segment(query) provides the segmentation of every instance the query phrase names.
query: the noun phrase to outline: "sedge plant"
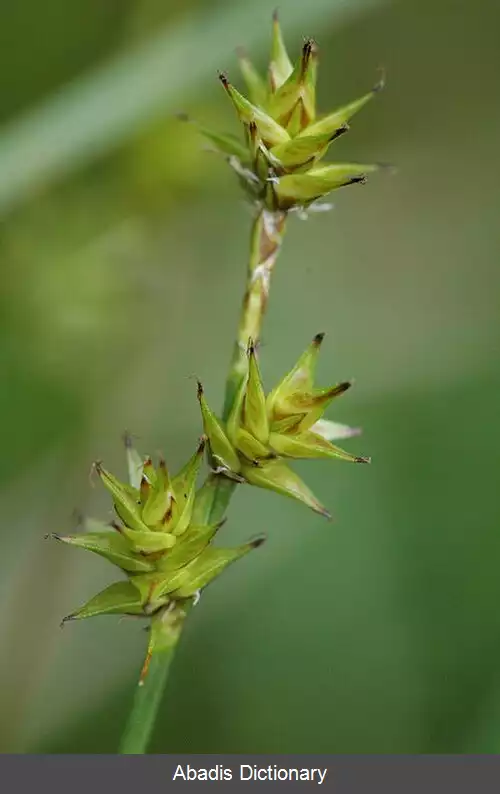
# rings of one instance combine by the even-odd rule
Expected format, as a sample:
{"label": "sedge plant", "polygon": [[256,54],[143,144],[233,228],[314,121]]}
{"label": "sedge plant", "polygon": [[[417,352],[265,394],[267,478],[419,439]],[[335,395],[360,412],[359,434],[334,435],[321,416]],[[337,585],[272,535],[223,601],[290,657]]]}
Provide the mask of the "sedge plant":
{"label": "sedge plant", "polygon": [[[365,182],[381,165],[324,161],[333,143],[348,131],[351,120],[383,87],[383,79],[359,99],[324,115],[316,114],[317,45],[308,38],[295,64],[289,59],[276,14],[273,21],[271,54],[266,77],[259,74],[244,52],[238,53],[246,91],[241,94],[224,73],[218,75],[242,130],[239,136],[198,128],[233,170],[254,210],[250,241],[246,284],[221,415],[214,412],[200,382],[197,388],[203,433],[192,456],[178,474],[171,474],[165,461],[139,456],[128,436],[124,439],[129,478],[122,482],[97,461],[94,469],[110,495],[116,516],[110,524],[86,519],[83,533],[53,536],[59,541],[97,553],[119,568],[122,577],[63,620],[76,620],[99,615],[130,615],[147,621],[149,629],[148,648],[119,752],[135,755],[146,752],[172,659],[186,619],[201,591],[231,564],[262,544],[262,536],[230,549],[213,544],[234,490],[241,484],[268,489],[299,502],[326,517],[330,514],[290,464],[295,459],[327,458],[366,464],[370,459],[348,452],[332,442],[356,435],[360,431],[324,418],[327,407],[350,388],[348,380],[325,387],[315,385],[315,369],[324,334],[316,334],[291,368],[271,390],[266,392],[260,373],[258,351],[262,324],[268,302],[272,275],[290,216],[325,208],[324,198],[336,189]],[[206,456],[209,471],[202,486],[197,488],[199,472]]]}

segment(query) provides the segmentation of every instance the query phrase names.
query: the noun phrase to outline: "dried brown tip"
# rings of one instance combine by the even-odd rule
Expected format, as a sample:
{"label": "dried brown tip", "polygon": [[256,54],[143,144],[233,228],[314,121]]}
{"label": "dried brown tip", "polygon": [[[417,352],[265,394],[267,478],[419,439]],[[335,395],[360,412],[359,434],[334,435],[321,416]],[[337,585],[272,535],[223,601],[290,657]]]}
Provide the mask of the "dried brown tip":
{"label": "dried brown tip", "polygon": [[247,351],[247,355],[250,356],[254,355],[256,351],[255,346],[254,340],[251,338],[248,339]]}
{"label": "dried brown tip", "polygon": [[301,68],[301,79],[303,79],[305,75],[309,65],[311,59],[317,52],[317,47],[313,39],[307,39],[304,44],[302,49]]}
{"label": "dried brown tip", "polygon": [[266,536],[262,535],[250,541],[249,543],[253,548],[257,548],[264,544],[266,540]]}
{"label": "dried brown tip", "polygon": [[180,121],[185,122],[191,122],[191,119],[187,113],[187,112],[183,111],[179,111],[175,113],[174,114],[174,118],[175,118]]}
{"label": "dried brown tip", "polygon": [[258,129],[256,124],[255,121],[250,121],[248,125],[247,124],[249,138],[254,146],[256,142],[258,137]]}
{"label": "dried brown tip", "polygon": [[162,522],[164,525],[168,523],[172,517],[174,504],[174,499],[172,498],[171,502],[164,515],[162,519]]}
{"label": "dried brown tip", "polygon": [[277,8],[276,7],[273,11],[272,18],[274,23],[277,23],[279,20],[279,9]]}
{"label": "dried brown tip", "polygon": [[125,430],[122,435],[122,439],[124,444],[126,448],[131,448],[132,446],[132,439],[130,434],[129,431]]}
{"label": "dried brown tip", "polygon": [[62,536],[56,533],[48,533],[44,535],[44,539],[46,540],[50,539],[54,539],[59,541],[62,540]]}
{"label": "dried brown tip", "polygon": [[317,53],[318,48],[315,40],[311,38],[307,38],[304,43],[302,50],[302,55],[304,60],[309,59],[313,55]]}
{"label": "dried brown tip", "polygon": [[333,387],[329,392],[329,396],[332,397],[339,396],[346,392],[353,384],[353,381],[346,381],[340,383]]}
{"label": "dried brown tip", "polygon": [[360,174],[362,175],[355,176],[351,178],[347,181],[345,186],[353,185],[354,184],[358,184],[363,185],[367,183],[367,175],[365,174]]}
{"label": "dried brown tip", "polygon": [[302,50],[302,54],[304,58],[309,58],[313,50],[314,42],[311,38],[309,38],[305,40]]}
{"label": "dried brown tip", "polygon": [[199,441],[197,450],[197,454],[200,455],[204,452],[206,445],[208,441],[208,437],[206,435],[202,435]]}
{"label": "dried brown tip", "polygon": [[332,142],[343,135],[344,134],[348,132],[350,128],[348,124],[344,122],[338,129],[333,132],[331,137],[330,138],[330,142]]}
{"label": "dried brown tip", "polygon": [[321,333],[316,334],[313,339],[313,344],[316,346],[320,346],[325,336],[325,332],[321,332]]}
{"label": "dried brown tip", "polygon": [[220,81],[223,85],[226,90],[229,88],[229,81],[227,76],[225,72],[219,71],[218,73],[218,77]]}
{"label": "dried brown tip", "polygon": [[371,457],[359,456],[355,458],[355,462],[360,463],[370,464],[371,462]]}
{"label": "dried brown tip", "polygon": [[197,382],[197,396],[199,400],[200,400],[203,395],[204,391],[203,387],[200,381],[198,379]]}
{"label": "dried brown tip", "polygon": [[159,460],[159,467],[162,471],[166,471],[166,461],[164,457],[162,455]]}
{"label": "dried brown tip", "polygon": [[316,512],[324,517],[328,520],[330,521],[332,520],[332,516],[330,512],[325,508],[323,506],[319,506],[315,508],[313,508]]}

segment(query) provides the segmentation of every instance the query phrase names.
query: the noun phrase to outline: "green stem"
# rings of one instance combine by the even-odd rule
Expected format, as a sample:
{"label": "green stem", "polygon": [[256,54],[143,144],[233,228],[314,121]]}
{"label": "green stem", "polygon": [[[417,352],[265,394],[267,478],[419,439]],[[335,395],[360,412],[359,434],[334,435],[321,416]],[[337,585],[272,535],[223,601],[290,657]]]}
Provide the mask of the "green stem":
{"label": "green stem", "polygon": [[132,709],[121,741],[119,754],[145,754],[154,726],[175,651],[189,607],[189,605],[174,601],[172,608],[167,607],[151,619],[150,636],[146,657],[135,693]]}
{"label": "green stem", "polygon": [[[250,239],[250,251],[246,287],[241,309],[239,324],[226,385],[223,413],[223,420],[227,419],[237,392],[247,371],[247,349],[249,340],[258,345],[260,338],[262,325],[268,303],[272,272],[282,244],[286,223],[286,212],[272,212],[266,209],[261,209],[253,222]],[[215,523],[223,518],[237,483],[223,476],[210,475],[204,487],[207,491],[206,500],[207,507],[205,516],[208,523]]]}
{"label": "green stem", "polygon": [[237,391],[247,371],[247,348],[250,339],[258,346],[263,321],[267,307],[273,269],[280,250],[285,229],[286,212],[272,212],[266,209],[261,209],[253,222],[250,239],[250,251],[246,287],[241,309],[238,331],[226,384],[223,419],[227,419]]}
{"label": "green stem", "polygon": [[[227,419],[236,393],[246,373],[247,363],[247,347],[250,339],[258,345],[263,320],[268,302],[272,271],[281,246],[285,227],[286,213],[261,209],[254,220],[251,233],[249,262],[246,287],[234,349],[226,384],[223,418]],[[187,602],[183,605],[176,603],[171,609],[167,608],[152,618],[150,638],[146,658],[137,687],[131,713],[120,746],[119,754],[142,754],[146,751],[154,725],[173,657],[189,607]],[[197,496],[193,521],[200,524],[215,523],[223,518],[237,483],[225,477],[211,473]]]}

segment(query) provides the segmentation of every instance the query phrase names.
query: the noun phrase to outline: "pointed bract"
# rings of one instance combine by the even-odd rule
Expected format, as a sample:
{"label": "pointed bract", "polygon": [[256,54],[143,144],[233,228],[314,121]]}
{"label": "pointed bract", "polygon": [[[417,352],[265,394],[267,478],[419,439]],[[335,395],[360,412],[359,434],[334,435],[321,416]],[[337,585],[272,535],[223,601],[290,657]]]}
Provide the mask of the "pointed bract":
{"label": "pointed bract", "polygon": [[226,433],[222,424],[209,407],[206,401],[201,383],[198,383],[198,399],[200,404],[203,420],[204,432],[208,439],[211,453],[217,463],[218,466],[230,472],[238,473],[240,466],[237,453],[227,437]]}
{"label": "pointed bract", "polygon": [[131,438],[127,432],[124,436],[124,441],[126,453],[129,479],[130,484],[134,489],[139,489],[142,477],[143,462],[138,452],[133,447]]}
{"label": "pointed bract", "polygon": [[307,170],[306,167],[311,165],[322,157],[326,152],[331,142],[349,130],[346,124],[332,132],[323,134],[313,135],[306,135],[302,137],[295,137],[285,144],[273,147],[270,152],[272,156],[276,161],[276,167],[284,171],[292,172],[301,169]]}
{"label": "pointed bract", "polygon": [[384,87],[384,81],[381,80],[366,94],[318,120],[298,135],[319,135],[331,133],[345,125]]}
{"label": "pointed bract", "polygon": [[352,462],[357,462],[368,463],[370,459],[353,455],[335,446],[321,436],[317,435],[310,431],[306,431],[292,436],[276,433],[271,433],[269,441],[270,446],[275,450],[277,454],[298,459],[336,458]]}
{"label": "pointed bract", "polygon": [[[306,128],[315,117],[315,92],[317,49],[315,43],[311,40],[307,40],[303,47],[301,55],[294,69],[287,79],[271,97],[268,106],[269,114],[293,135]],[[298,112],[294,121],[294,112],[297,108]]]}
{"label": "pointed bract", "polygon": [[[244,427],[240,427],[236,434],[236,447],[247,460],[251,462],[257,462],[262,459],[267,459],[275,456],[269,448],[268,445],[261,442]],[[267,437],[266,442],[269,441]]]}
{"label": "pointed bract", "polygon": [[365,164],[339,163],[316,167],[305,173],[285,175],[276,180],[272,187],[278,209],[283,210],[289,209],[294,206],[306,205],[326,195],[336,189],[357,183],[365,184],[368,174],[378,170],[380,166],[376,164]]}
{"label": "pointed bract", "polygon": [[293,367],[270,393],[267,398],[267,410],[274,429],[276,421],[294,413],[300,415],[300,411],[293,411],[290,406],[290,401],[298,394],[312,392],[318,356],[324,336],[323,332],[315,335],[312,341]]}
{"label": "pointed bract", "polygon": [[251,464],[243,464],[241,471],[248,483],[271,490],[282,495],[288,496],[301,502],[323,516],[331,517],[326,509],[316,498],[312,492],[295,472],[281,460],[276,460],[265,463],[258,467]]}
{"label": "pointed bract", "polygon": [[138,500],[139,496],[137,491],[133,494],[130,487],[120,481],[104,468],[100,462],[96,462],[95,468],[101,480],[112,496],[116,512],[121,520],[131,528],[138,531],[147,531],[147,527],[144,523],[141,516],[141,508]]}
{"label": "pointed bract", "polygon": [[269,147],[288,141],[290,137],[286,130],[279,124],[266,112],[249,101],[230,83],[225,75],[221,73],[219,77],[222,83],[234,105],[240,119],[246,126],[252,122],[256,125],[260,137],[265,145]]}
{"label": "pointed bract", "polygon": [[134,554],[126,537],[114,531],[90,532],[75,535],[61,535],[54,533],[51,537],[66,544],[76,546],[98,554],[127,572],[147,572],[153,570],[153,565],[144,558]]}
{"label": "pointed bract", "polygon": [[241,48],[237,52],[239,61],[240,69],[247,88],[248,94],[252,103],[255,105],[263,107],[267,99],[267,88],[266,83],[260,75],[247,55]]}
{"label": "pointed bract", "polygon": [[246,163],[248,159],[248,150],[244,145],[237,137],[230,134],[222,134],[208,130],[208,128],[200,127],[201,134],[211,143],[215,150],[224,155],[237,157],[240,162]]}
{"label": "pointed bract", "polygon": [[196,482],[200,467],[202,462],[207,439],[204,435],[200,440],[197,450],[192,457],[177,476],[172,481],[172,487],[175,498],[173,504],[173,520],[174,524],[172,531],[175,536],[180,536],[186,531],[191,521],[194,504],[196,489]]}
{"label": "pointed bract", "polygon": [[269,70],[269,75],[271,92],[274,93],[288,78],[293,71],[293,67],[287,52],[283,38],[277,12],[275,12],[273,16],[272,40]]}
{"label": "pointed bract", "polygon": [[206,586],[231,564],[262,544],[263,537],[235,548],[214,548],[210,547],[177,574],[177,581],[171,582],[177,586],[170,591],[175,598],[186,598],[192,596],[198,591]]}
{"label": "pointed bract", "polygon": [[197,556],[208,546],[223,522],[204,526],[190,526],[189,528],[171,551],[160,559],[157,564],[157,569],[163,573],[170,573],[184,566]]}
{"label": "pointed bract", "polygon": [[248,350],[248,376],[243,407],[243,422],[246,429],[259,441],[265,444],[269,435],[269,428],[266,404],[266,399],[263,386],[256,355],[255,347],[251,341]]}
{"label": "pointed bract", "polygon": [[109,586],[91,599],[83,606],[63,619],[63,623],[70,620],[77,620],[101,615],[118,614],[138,615],[143,614],[143,608],[136,588],[128,581],[120,581]]}

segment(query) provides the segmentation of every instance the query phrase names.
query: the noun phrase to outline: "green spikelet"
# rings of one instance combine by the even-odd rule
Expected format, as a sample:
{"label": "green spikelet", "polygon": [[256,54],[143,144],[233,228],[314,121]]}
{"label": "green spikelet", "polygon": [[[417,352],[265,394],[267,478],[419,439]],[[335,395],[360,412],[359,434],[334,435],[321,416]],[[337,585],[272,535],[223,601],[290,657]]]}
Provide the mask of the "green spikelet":
{"label": "green spikelet", "polygon": [[[84,521],[84,532],[73,535],[52,534],[53,538],[65,544],[85,549],[101,556],[120,569],[127,578],[111,585],[65,619],[70,620],[109,614],[141,615],[148,617],[178,601],[190,599],[214,579],[231,563],[243,556],[258,545],[255,541],[233,549],[212,548],[212,542],[222,522],[204,525],[192,523],[197,478],[203,457],[207,439],[203,436],[195,452],[178,474],[171,476],[163,459],[155,466],[150,457],[143,460],[132,446],[130,438],[125,436],[129,483],[120,481],[99,463],[95,467],[103,484],[110,493],[120,521],[108,525],[92,520]],[[212,433],[212,420],[219,426],[205,407],[206,423]],[[239,459],[234,451],[236,462],[239,468]],[[216,432],[216,446],[220,439]]]}
{"label": "green spikelet", "polygon": [[367,464],[370,459],[347,452],[331,443],[335,438],[348,438],[360,432],[322,418],[328,406],[352,385],[348,380],[330,387],[317,389],[314,385],[317,362],[324,334],[317,334],[292,368],[266,397],[258,363],[255,345],[249,340],[246,357],[246,372],[235,395],[232,408],[225,423],[209,412],[204,399],[200,400],[205,429],[214,459],[221,461],[223,456],[227,463],[218,472],[234,478],[236,474],[246,482],[294,498],[326,517],[328,512],[302,481],[282,459],[336,459]]}
{"label": "green spikelet", "polygon": [[348,131],[350,121],[385,87],[384,75],[369,92],[327,114],[317,115],[316,88],[318,72],[318,47],[313,39],[307,38],[294,65],[291,61],[286,48],[277,14],[273,18],[271,51],[269,63],[267,85],[244,51],[239,52],[240,67],[248,94],[248,99],[235,87],[224,73],[220,73],[220,79],[235,109],[243,130],[243,140],[239,145],[232,136],[217,134],[200,128],[203,135],[212,141],[216,148],[227,156],[228,162],[236,172],[244,189],[260,207],[274,213],[306,208],[332,191],[345,186],[366,181],[367,176],[378,169],[373,165],[360,166],[341,163],[323,166],[318,171],[318,163],[326,154],[333,141]]}

